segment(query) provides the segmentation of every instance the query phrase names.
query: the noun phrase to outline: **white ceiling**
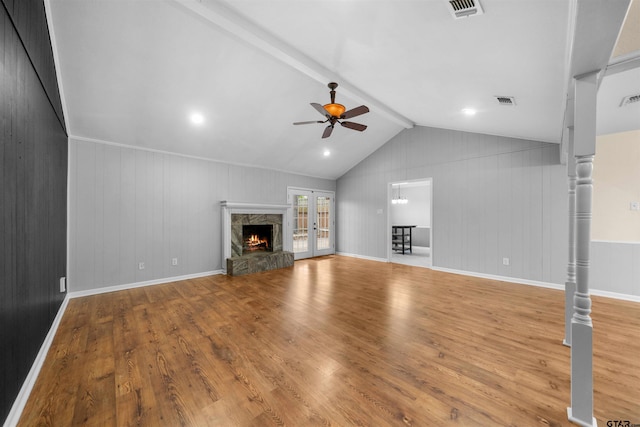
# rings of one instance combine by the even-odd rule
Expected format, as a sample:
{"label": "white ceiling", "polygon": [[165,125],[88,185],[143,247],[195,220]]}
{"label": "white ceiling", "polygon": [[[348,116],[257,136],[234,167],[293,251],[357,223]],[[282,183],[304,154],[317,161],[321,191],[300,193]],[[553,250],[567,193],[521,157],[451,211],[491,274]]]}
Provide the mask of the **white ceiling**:
{"label": "white ceiling", "polygon": [[[146,148],[333,179],[337,178],[404,129],[414,124],[559,143],[562,135],[569,71],[571,2],[562,0],[480,0],[485,14],[454,21],[445,0],[201,0],[50,0],[48,4],[69,134],[73,137]],[[320,138],[325,125],[292,126],[292,122],[323,119],[308,103],[329,103],[328,81],[339,82],[336,100],[349,109],[365,103],[372,112],[350,120],[368,125],[364,133],[337,127],[329,139]],[[640,91],[637,68],[605,79],[599,92]],[[609,133],[636,120],[639,104],[625,111],[629,117],[598,124]],[[500,106],[493,96],[515,96],[516,107]],[[199,110],[206,119],[200,127],[189,123],[189,114]],[[465,107],[476,108],[477,114],[469,118],[460,112]],[[332,155],[322,156],[327,148]]]}

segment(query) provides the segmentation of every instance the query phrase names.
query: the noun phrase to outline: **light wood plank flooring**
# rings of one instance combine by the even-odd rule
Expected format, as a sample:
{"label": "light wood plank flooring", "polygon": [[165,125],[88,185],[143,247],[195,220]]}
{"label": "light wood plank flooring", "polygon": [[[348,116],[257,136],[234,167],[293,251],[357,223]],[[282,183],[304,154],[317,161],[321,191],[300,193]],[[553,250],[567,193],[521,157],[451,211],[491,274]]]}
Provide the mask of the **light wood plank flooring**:
{"label": "light wood plank flooring", "polygon": [[[336,256],[297,261],[292,268],[238,277],[214,276],[70,300],[56,336],[21,419],[20,426],[76,426],[268,426],[273,425],[466,426],[568,426],[566,408],[570,403],[570,349],[563,345],[563,293],[559,291],[443,273],[422,268]],[[640,423],[640,304],[593,297],[595,415],[601,427],[613,419]]]}

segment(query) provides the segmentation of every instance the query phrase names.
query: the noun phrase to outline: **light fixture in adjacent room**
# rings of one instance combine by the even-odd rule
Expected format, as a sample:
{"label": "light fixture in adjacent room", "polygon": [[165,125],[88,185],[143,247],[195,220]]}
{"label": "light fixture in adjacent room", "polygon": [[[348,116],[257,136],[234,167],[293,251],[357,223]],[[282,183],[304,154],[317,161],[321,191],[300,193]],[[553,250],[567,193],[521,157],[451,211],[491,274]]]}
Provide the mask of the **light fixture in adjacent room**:
{"label": "light fixture in adjacent room", "polygon": [[403,205],[408,203],[408,199],[406,197],[402,197],[400,193],[400,188],[402,184],[392,184],[392,186],[397,186],[397,197],[394,197],[391,201],[392,204],[399,204]]}
{"label": "light fixture in adjacent room", "polygon": [[196,125],[200,125],[204,123],[204,117],[201,113],[195,112],[189,116],[191,122]]}

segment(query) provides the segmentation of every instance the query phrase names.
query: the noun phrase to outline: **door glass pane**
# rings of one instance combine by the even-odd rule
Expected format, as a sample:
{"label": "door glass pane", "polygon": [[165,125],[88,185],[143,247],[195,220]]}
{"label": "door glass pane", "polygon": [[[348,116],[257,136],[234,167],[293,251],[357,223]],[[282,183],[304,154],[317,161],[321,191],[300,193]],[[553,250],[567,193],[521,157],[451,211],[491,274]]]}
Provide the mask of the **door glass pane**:
{"label": "door glass pane", "polygon": [[293,249],[294,253],[303,252],[308,251],[309,242],[308,231],[308,197],[301,195],[294,195],[293,210]]}
{"label": "door glass pane", "polygon": [[316,239],[316,248],[319,250],[330,249],[330,197],[320,196],[316,198],[316,222],[317,226]]}

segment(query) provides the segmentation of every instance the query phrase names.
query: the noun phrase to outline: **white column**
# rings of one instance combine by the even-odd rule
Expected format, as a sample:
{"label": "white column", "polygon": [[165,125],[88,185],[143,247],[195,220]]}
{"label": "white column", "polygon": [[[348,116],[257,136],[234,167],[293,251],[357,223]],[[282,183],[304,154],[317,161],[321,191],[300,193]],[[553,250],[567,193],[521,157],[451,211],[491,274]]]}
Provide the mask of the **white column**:
{"label": "white column", "polygon": [[568,157],[567,161],[568,181],[568,207],[569,233],[567,279],[565,283],[565,335],[563,344],[570,347],[571,345],[571,325],[573,314],[574,296],[576,289],[576,270],[575,247],[576,247],[575,236],[576,192],[576,164],[574,154],[574,134],[573,127],[568,128]]}
{"label": "white column", "polygon": [[592,173],[595,150],[596,97],[597,93],[597,71],[575,78],[574,152],[576,163],[577,182],[576,189],[576,226],[575,230],[576,254],[576,291],[574,297],[574,312],[571,324],[571,405],[568,409],[568,417],[570,421],[582,426],[596,426],[597,422],[593,416],[593,354],[592,345],[593,327],[590,315],[591,311],[591,301],[589,293],[590,233],[592,211]]}

